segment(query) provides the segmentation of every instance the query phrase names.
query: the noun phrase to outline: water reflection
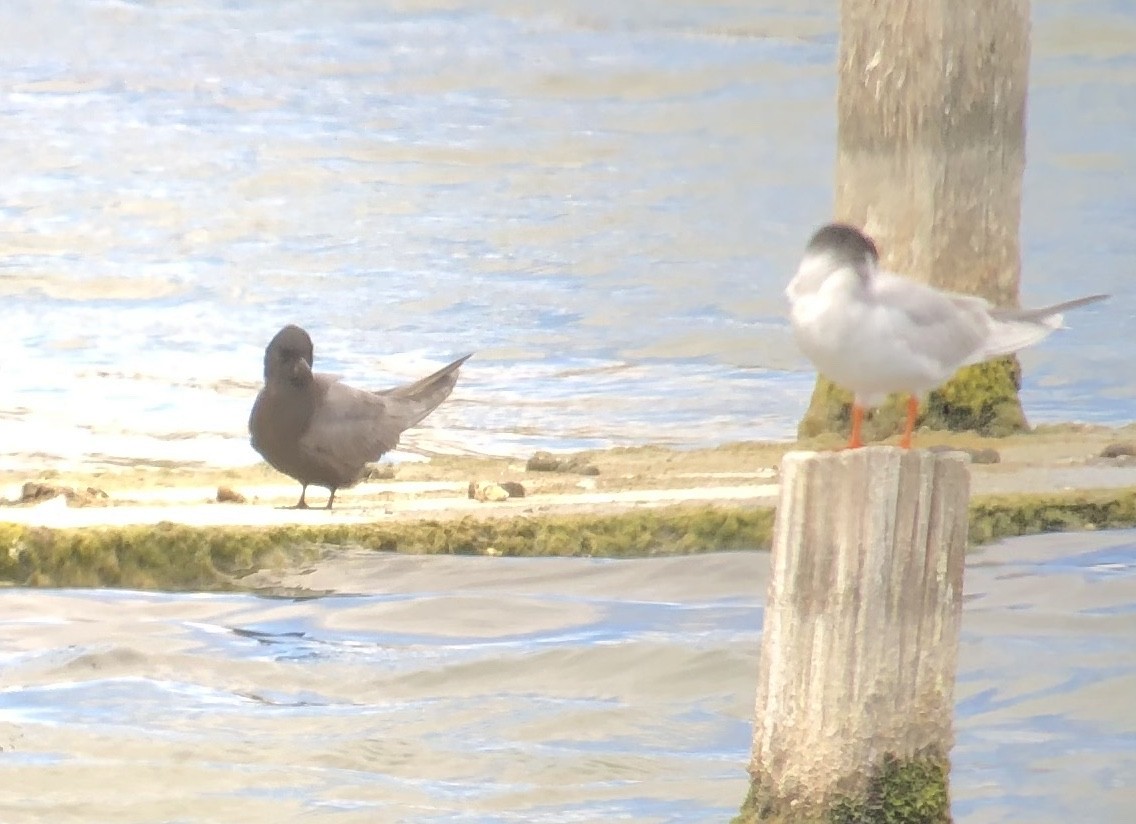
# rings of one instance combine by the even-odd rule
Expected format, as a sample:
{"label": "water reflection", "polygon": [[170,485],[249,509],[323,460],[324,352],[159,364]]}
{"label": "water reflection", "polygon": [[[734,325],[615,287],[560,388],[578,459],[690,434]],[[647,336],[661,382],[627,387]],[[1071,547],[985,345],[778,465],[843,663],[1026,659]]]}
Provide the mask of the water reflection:
{"label": "water reflection", "polygon": [[[417,558],[349,551],[299,574],[261,576],[264,584],[346,593],[313,598],[148,594],[135,592],[10,590],[0,593],[0,769],[5,786],[23,788],[0,799],[3,821],[57,820],[79,803],[88,819],[113,814],[119,821],[237,821],[304,816],[309,820],[553,822],[609,820],[695,822],[727,821],[744,797],[767,557],[763,552],[648,560]],[[1130,653],[1136,636],[1136,533],[1023,538],[975,552],[968,569],[959,680],[953,786],[956,821],[1115,822],[1136,804],[1136,661]]]}
{"label": "water reflection", "polygon": [[[831,210],[837,12],[832,2],[527,3],[407,1],[390,7],[352,2],[139,3],[65,0],[0,5],[0,65],[11,86],[0,102],[5,379],[0,386],[0,444],[27,465],[99,457],[239,464],[256,460],[243,429],[259,377],[263,343],[287,320],[312,330],[321,366],[357,385],[395,383],[464,352],[477,350],[452,401],[405,441],[410,446],[504,454],[652,441],[688,446],[792,435],[813,384],[812,372],[789,340],[781,291],[808,235]],[[1077,292],[1114,292],[1114,300],[1069,320],[1073,329],[1026,356],[1024,403],[1033,420],[1127,421],[1136,417],[1136,374],[1114,334],[1134,312],[1127,276],[1136,242],[1134,190],[1119,171],[1136,166],[1133,22],[1110,0],[1036,1],[1023,223],[1025,299],[1054,302]]]}

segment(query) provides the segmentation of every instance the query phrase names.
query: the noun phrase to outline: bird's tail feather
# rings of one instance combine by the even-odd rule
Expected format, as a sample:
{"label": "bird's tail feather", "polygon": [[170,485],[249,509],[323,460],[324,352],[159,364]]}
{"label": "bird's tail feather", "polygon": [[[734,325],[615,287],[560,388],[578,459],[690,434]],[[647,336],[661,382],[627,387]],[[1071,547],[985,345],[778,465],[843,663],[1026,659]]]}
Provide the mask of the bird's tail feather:
{"label": "bird's tail feather", "polygon": [[994,322],[987,340],[978,356],[969,361],[973,363],[1012,353],[1041,341],[1052,332],[1063,327],[1063,312],[1105,299],[1109,295],[1092,295],[1041,308],[1031,309],[995,309],[989,313]]}
{"label": "bird's tail feather", "polygon": [[374,391],[374,394],[409,401],[413,410],[405,427],[413,426],[422,420],[448,397],[456,384],[460,367],[474,353],[469,353],[431,374],[412,383],[387,389]]}
{"label": "bird's tail feather", "polygon": [[991,312],[991,316],[997,320],[1014,321],[1041,322],[1053,329],[1061,328],[1062,312],[1106,299],[1110,295],[1102,294],[1096,294],[1056,304],[1046,307],[1031,309],[996,309]]}

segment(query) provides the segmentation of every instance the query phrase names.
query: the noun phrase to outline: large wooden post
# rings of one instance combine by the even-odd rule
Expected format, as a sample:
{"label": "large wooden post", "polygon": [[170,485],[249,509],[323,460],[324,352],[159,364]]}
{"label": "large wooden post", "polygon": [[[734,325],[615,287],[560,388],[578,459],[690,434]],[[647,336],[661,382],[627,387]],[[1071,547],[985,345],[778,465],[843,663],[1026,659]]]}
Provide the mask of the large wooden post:
{"label": "large wooden post", "polygon": [[[861,227],[877,241],[885,266],[946,289],[981,295],[1000,305],[1017,305],[1020,273],[1019,238],[1021,188],[1025,159],[1025,132],[1029,53],[1029,0],[841,0],[835,217]],[[1021,377],[1015,357],[967,368],[928,401],[922,423],[934,428],[973,429],[992,435],[1008,434],[1027,425],[1017,395]],[[846,431],[849,397],[820,379],[799,431],[804,436],[826,431]],[[866,433],[874,439],[896,432],[902,422],[902,409],[894,403],[875,415]]]}
{"label": "large wooden post", "polygon": [[882,447],[830,453],[797,452],[786,455],[781,465],[781,486],[759,668],[749,796],[737,821],[787,824],[897,822],[916,824],[949,822],[948,774],[967,524],[969,474],[964,455]]}

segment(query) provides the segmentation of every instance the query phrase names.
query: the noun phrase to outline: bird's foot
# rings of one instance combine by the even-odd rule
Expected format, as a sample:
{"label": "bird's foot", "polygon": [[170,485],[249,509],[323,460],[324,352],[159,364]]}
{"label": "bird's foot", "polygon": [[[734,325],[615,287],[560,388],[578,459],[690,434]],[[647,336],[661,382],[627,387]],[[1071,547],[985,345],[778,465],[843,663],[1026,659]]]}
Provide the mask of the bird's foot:
{"label": "bird's foot", "polygon": [[853,402],[851,410],[851,430],[849,442],[843,449],[854,449],[861,448],[865,445],[862,439],[862,428],[864,413],[863,407]]}
{"label": "bird's foot", "polygon": [[296,504],[286,509],[298,510],[303,509],[309,509],[308,505],[306,501],[306,496],[307,484],[303,484],[300,498]]}
{"label": "bird's foot", "polygon": [[913,395],[909,395],[907,402],[905,425],[900,442],[901,449],[911,449],[914,426],[918,412],[918,399]]}

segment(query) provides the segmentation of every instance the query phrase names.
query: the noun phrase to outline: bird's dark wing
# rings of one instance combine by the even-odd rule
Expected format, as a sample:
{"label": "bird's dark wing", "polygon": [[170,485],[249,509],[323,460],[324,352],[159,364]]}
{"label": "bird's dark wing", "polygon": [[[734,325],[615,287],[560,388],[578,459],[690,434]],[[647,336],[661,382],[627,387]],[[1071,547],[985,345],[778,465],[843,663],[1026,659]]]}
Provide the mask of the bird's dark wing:
{"label": "bird's dark wing", "polygon": [[354,483],[366,463],[377,460],[397,445],[402,432],[421,421],[449,395],[456,382],[459,368],[469,355],[414,383],[378,392],[364,391],[347,386],[331,375],[317,374],[313,376],[318,400],[306,431],[300,438],[298,446],[307,458],[323,467],[323,475],[339,478],[342,485]]}
{"label": "bird's dark wing", "polygon": [[395,399],[350,387],[327,375],[317,374],[315,378],[322,396],[298,445],[311,459],[325,466],[345,484],[353,482],[367,462],[374,461],[397,445],[402,432],[414,422],[417,408]]}

